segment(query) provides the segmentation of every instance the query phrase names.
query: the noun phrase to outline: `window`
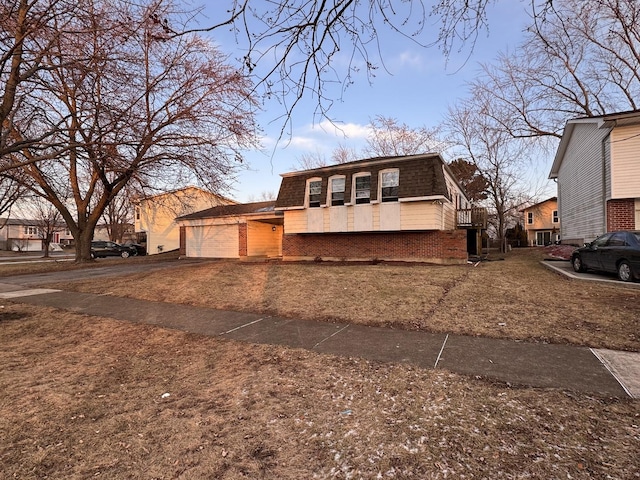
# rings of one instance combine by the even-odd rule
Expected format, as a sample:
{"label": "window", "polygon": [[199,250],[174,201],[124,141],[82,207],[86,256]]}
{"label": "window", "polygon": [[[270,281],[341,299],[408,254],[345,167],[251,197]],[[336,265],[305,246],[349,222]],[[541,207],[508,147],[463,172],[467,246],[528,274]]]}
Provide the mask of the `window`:
{"label": "window", "polygon": [[381,173],[381,202],[392,202],[398,200],[399,186],[399,172],[398,168],[393,170],[383,171]]}
{"label": "window", "polygon": [[527,212],[527,224],[531,225],[532,223],[533,225],[533,219],[534,217],[533,212]]}
{"label": "window", "polygon": [[355,188],[355,204],[366,204],[370,203],[371,174],[365,174],[363,175],[355,176],[354,180]]}
{"label": "window", "polygon": [[320,203],[322,182],[321,180],[312,180],[308,182],[308,207],[320,207]]}
{"label": "window", "polygon": [[140,207],[136,207],[135,210],[136,216],[136,220],[140,220]]}
{"label": "window", "polygon": [[611,236],[607,245],[610,246],[625,246],[627,245],[626,238],[626,234],[622,232],[619,232],[615,233]]}
{"label": "window", "polygon": [[335,177],[330,178],[330,189],[331,195],[330,206],[337,206],[344,205],[345,185],[345,176]]}
{"label": "window", "polygon": [[552,222],[555,223],[559,223],[559,219],[558,212],[557,210],[553,210],[552,217]]}
{"label": "window", "polygon": [[25,226],[24,229],[24,234],[27,235],[35,235],[38,233],[37,228],[38,227],[32,226]]}
{"label": "window", "polygon": [[601,236],[597,238],[593,241],[591,245],[597,247],[602,247],[606,246],[607,243],[612,234],[608,233]]}

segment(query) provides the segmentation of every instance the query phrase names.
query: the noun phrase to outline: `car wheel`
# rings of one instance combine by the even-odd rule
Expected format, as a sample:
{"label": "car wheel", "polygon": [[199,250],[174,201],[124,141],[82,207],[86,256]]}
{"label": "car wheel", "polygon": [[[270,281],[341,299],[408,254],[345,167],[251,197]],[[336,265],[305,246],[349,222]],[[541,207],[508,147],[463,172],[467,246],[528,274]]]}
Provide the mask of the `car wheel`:
{"label": "car wheel", "polygon": [[572,261],[572,265],[575,272],[577,272],[581,273],[586,271],[586,270],[579,255],[577,255],[573,257]]}
{"label": "car wheel", "polygon": [[130,255],[131,254],[127,251],[122,251],[121,253],[121,257],[124,258],[128,258]]}
{"label": "car wheel", "polygon": [[617,273],[618,277],[621,281],[623,281],[627,282],[632,280],[632,276],[630,264],[626,261],[621,261],[618,265],[617,269]]}

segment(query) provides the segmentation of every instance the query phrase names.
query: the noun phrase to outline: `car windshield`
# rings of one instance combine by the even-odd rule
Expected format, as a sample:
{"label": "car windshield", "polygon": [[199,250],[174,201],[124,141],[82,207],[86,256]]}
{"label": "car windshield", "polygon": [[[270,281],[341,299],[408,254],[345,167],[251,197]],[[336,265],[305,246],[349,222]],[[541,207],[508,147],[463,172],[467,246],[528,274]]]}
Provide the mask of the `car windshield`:
{"label": "car windshield", "polygon": [[638,243],[640,243],[640,232],[633,232],[633,235]]}

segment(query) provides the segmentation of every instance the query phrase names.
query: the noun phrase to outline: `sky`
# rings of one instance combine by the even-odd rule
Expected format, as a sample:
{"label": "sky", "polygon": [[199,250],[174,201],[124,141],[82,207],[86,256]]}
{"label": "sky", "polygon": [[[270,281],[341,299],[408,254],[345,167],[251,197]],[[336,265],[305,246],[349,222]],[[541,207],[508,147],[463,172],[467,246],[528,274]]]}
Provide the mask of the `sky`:
{"label": "sky", "polygon": [[[290,129],[285,130],[285,137],[277,142],[283,124],[281,107],[276,102],[265,104],[257,119],[263,130],[263,151],[247,152],[245,156],[247,169],[241,172],[228,196],[242,202],[259,200],[263,192],[277,193],[281,179],[280,174],[296,170],[296,160],[304,154],[324,153],[329,159],[332,151],[340,145],[360,150],[364,146],[369,121],[379,115],[392,118],[411,127],[434,127],[444,120],[448,107],[467,95],[465,83],[471,81],[479,73],[479,62],[491,62],[500,51],[513,50],[523,39],[523,33],[529,19],[524,8],[528,2],[500,1],[488,11],[489,31],[481,33],[472,52],[466,47],[460,54],[455,50],[447,60],[437,47],[424,48],[398,35],[388,34],[381,36],[382,53],[387,72],[380,68],[370,85],[364,74],[346,91],[341,101],[334,104],[330,112],[332,119],[339,129],[327,121],[314,117],[315,102],[306,100],[293,112]],[[233,58],[243,55],[232,37],[223,31],[214,31],[211,35],[214,42]],[[546,182],[551,159],[540,159],[534,174],[539,181]],[[215,19],[220,17],[215,1],[204,7],[204,13],[208,18]],[[432,25],[432,33],[437,34],[438,25]],[[446,152],[442,152],[444,159],[450,162]]]}

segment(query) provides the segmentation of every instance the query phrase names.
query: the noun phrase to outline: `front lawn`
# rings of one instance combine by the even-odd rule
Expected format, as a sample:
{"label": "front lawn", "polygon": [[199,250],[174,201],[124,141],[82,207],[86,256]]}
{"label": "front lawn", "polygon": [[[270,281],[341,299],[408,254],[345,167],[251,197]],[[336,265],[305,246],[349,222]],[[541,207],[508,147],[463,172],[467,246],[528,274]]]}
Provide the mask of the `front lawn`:
{"label": "front lawn", "polygon": [[61,285],[63,289],[128,296],[150,300],[270,314],[301,319],[339,321],[370,325],[438,332],[582,345],[593,347],[640,351],[640,290],[567,279],[543,267],[539,262],[544,255],[545,249],[522,249],[503,256],[492,255],[491,260],[476,265],[450,266],[404,264],[262,263],[216,262],[174,269],[169,276],[161,271]]}
{"label": "front lawn", "polygon": [[[307,479],[386,478],[445,479],[518,478],[637,479],[640,432],[640,402],[599,398],[558,391],[528,388],[517,389],[449,373],[317,354],[308,351],[263,345],[251,345],[107,319],[84,316],[65,311],[0,302],[0,477],[38,480],[47,478],[172,479]],[[454,290],[467,279],[456,282],[434,279],[431,284]],[[398,281],[411,282],[403,273],[422,269],[385,270],[398,273]],[[313,267],[313,278],[339,267]],[[245,273],[264,267],[250,266]],[[390,289],[390,299],[398,294]]]}

